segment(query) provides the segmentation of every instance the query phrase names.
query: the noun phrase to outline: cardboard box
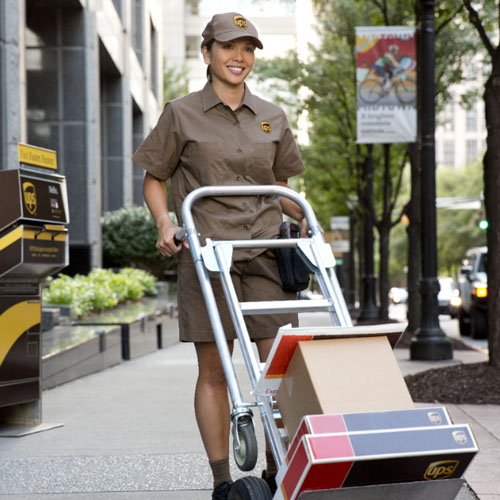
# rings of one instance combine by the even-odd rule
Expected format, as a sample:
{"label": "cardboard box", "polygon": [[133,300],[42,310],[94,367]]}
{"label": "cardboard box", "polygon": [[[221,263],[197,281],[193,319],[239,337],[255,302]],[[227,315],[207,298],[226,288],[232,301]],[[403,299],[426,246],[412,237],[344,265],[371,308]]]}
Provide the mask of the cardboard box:
{"label": "cardboard box", "polygon": [[360,486],[455,478],[460,478],[478,449],[475,439],[468,425],[451,425],[438,427],[312,435],[303,435],[295,453],[280,483],[281,495],[287,500],[296,500],[303,491],[315,491]]}
{"label": "cardboard box", "polygon": [[296,328],[289,326],[284,326],[280,328],[274,342],[259,379],[253,392],[262,396],[274,396],[277,392],[292,356],[299,341],[313,341],[326,339],[381,337],[387,337],[392,348],[396,345],[407,325],[400,323],[392,323],[390,324],[357,326],[353,327],[302,327]]}
{"label": "cardboard box", "polygon": [[276,397],[284,425],[289,437],[293,437],[303,417],[307,415],[406,409],[413,409],[413,403],[387,338],[382,336],[366,338],[348,338],[299,342],[289,364],[283,381],[278,390]]}
{"label": "cardboard box", "polygon": [[378,430],[386,430],[444,426],[453,424],[446,407],[428,407],[414,409],[371,412],[363,412],[340,414],[310,415],[303,418],[298,429],[289,446],[285,462],[289,463],[301,441],[302,436],[307,434],[311,435]]}

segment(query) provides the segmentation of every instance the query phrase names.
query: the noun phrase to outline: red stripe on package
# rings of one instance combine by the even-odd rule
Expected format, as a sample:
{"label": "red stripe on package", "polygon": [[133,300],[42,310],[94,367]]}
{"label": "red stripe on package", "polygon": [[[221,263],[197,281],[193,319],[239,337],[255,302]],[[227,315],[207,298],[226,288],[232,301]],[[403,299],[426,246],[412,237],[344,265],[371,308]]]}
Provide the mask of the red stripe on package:
{"label": "red stripe on package", "polygon": [[280,341],[265,375],[266,378],[272,378],[283,377],[285,373],[291,358],[299,341],[307,341],[312,340],[313,336],[311,335],[299,335],[295,336],[283,336]]}

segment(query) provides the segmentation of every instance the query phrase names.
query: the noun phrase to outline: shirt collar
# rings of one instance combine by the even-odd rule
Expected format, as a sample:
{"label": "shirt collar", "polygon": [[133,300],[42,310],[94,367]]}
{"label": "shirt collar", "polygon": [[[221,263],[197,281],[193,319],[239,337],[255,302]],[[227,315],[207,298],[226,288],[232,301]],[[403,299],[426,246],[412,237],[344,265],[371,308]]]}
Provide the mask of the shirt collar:
{"label": "shirt collar", "polygon": [[[222,102],[221,100],[214,91],[210,82],[207,82],[205,86],[202,90],[202,95],[203,111],[205,112]],[[256,110],[255,99],[253,95],[245,83],[245,91],[242,103],[241,105],[248,108],[256,115]]]}

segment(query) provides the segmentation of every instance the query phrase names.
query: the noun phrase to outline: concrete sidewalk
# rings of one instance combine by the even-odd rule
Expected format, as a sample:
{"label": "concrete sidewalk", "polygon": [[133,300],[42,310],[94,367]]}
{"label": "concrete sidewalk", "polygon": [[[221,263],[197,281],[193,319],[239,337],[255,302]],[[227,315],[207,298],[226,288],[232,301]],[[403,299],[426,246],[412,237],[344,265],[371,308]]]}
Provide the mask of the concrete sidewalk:
{"label": "concrete sidewalk", "polygon": [[[65,424],[60,427],[18,438],[0,438],[0,496],[11,500],[68,499],[209,500],[211,492],[211,477],[194,417],[192,401],[197,370],[193,345],[177,343],[167,348],[43,392],[43,424]],[[457,500],[500,500],[500,406],[446,405],[456,423],[471,423],[481,449],[464,475],[469,487],[464,486]],[[408,350],[398,348],[395,352],[403,375],[451,363],[485,361],[486,355],[478,351],[455,351],[455,360],[440,363],[408,361]],[[248,394],[249,386],[241,355],[236,349],[235,362],[243,392]],[[263,432],[258,417],[255,421],[261,450],[263,448]],[[262,455],[255,471],[259,476],[264,464]],[[234,478],[242,475],[233,463]]]}

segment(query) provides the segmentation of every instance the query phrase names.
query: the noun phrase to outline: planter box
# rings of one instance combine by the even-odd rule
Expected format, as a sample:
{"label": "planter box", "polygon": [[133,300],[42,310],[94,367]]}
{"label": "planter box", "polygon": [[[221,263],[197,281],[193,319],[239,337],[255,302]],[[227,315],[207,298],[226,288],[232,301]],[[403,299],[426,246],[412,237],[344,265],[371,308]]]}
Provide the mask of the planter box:
{"label": "planter box", "polygon": [[122,361],[121,333],[120,328],[115,326],[96,327],[92,326],[67,326],[54,329],[51,346],[48,339],[44,339],[45,349],[51,351],[42,356],[42,389],[48,389],[83,376],[100,371],[117,364]]}
{"label": "planter box", "polygon": [[155,351],[172,342],[171,338],[167,339],[164,333],[167,329],[164,325],[170,319],[171,313],[168,309],[168,304],[154,299],[148,299],[100,313],[73,324],[98,326],[113,325],[121,328],[121,348],[123,360],[130,360]]}

